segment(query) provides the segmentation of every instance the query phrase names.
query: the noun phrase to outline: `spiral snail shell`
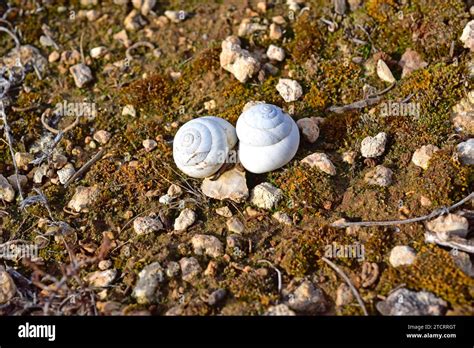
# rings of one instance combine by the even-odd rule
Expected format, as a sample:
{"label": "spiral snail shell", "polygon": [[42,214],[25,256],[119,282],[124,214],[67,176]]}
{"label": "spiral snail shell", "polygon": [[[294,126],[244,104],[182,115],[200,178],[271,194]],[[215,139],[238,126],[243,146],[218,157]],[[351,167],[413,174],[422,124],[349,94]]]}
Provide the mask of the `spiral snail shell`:
{"label": "spiral snail shell", "polygon": [[239,157],[244,168],[253,173],[263,173],[271,171],[281,167],[288,163],[296,154],[299,144],[300,137],[298,128],[296,124],[290,116],[282,111],[279,107],[269,104],[258,104],[251,107],[242,113],[237,121],[236,130],[239,141]]}
{"label": "spiral snail shell", "polygon": [[202,178],[210,176],[218,171],[225,162],[230,150],[237,144],[237,138],[235,129],[228,121],[212,116],[205,116],[187,122],[177,132],[173,142],[173,157],[177,166],[181,171],[190,176],[196,178]]}

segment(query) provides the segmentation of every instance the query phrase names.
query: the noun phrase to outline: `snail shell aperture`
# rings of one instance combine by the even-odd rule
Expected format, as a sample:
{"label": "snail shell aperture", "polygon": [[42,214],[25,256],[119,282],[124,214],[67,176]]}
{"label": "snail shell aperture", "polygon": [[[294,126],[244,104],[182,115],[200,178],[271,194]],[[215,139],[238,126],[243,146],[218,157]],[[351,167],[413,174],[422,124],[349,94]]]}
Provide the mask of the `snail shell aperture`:
{"label": "snail shell aperture", "polygon": [[173,142],[173,158],[178,168],[187,175],[196,178],[202,178],[210,176],[217,172],[225,162],[229,153],[237,143],[237,138],[235,129],[228,121],[212,116],[205,116],[187,122],[177,132]]}
{"label": "snail shell aperture", "polygon": [[298,127],[292,118],[278,107],[270,104],[258,104],[243,112],[237,121],[236,130],[239,141],[239,158],[244,168],[253,173],[263,173],[271,171],[281,167],[288,163],[294,156],[298,149],[300,138]]}

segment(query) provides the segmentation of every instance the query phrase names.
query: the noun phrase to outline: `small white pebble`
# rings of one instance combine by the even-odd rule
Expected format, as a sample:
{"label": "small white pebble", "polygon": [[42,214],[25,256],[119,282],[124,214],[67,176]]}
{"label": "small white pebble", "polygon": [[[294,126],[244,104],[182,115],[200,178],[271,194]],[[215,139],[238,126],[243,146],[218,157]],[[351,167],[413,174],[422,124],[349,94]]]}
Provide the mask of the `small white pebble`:
{"label": "small white pebble", "polygon": [[143,141],[142,144],[146,151],[149,152],[153,150],[157,147],[157,142],[155,140],[151,139],[147,139]]}

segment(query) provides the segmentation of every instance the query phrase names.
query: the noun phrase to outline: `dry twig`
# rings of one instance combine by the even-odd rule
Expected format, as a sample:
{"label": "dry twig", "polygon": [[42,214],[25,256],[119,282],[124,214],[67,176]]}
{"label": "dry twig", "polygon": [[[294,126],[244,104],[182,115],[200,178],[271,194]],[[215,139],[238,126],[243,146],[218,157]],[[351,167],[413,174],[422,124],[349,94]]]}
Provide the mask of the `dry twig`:
{"label": "dry twig", "polygon": [[73,182],[83,174],[96,162],[101,158],[105,151],[105,148],[103,148],[97,153],[87,162],[75,173],[70,177],[64,185],[64,187],[66,187],[71,183]]}
{"label": "dry twig", "polygon": [[389,91],[394,87],[396,83],[393,83],[388,87],[383,90],[372,95],[366,98],[346,105],[340,106],[332,106],[328,108],[328,111],[340,114],[344,112],[353,110],[360,109],[377,104],[382,100],[381,96]]}
{"label": "dry twig", "polygon": [[409,219],[401,220],[377,221],[370,221],[350,222],[332,223],[330,226],[338,228],[344,228],[352,226],[360,226],[364,227],[377,226],[391,226],[396,225],[407,224],[416,222],[420,222],[429,220],[447,213],[459,207],[470,200],[474,199],[474,192],[463,198],[463,199],[449,207],[445,207],[439,208],[426,215]]}
{"label": "dry twig", "polygon": [[335,264],[331,261],[324,257],[322,257],[322,260],[328,264],[335,271],[342,277],[350,288],[357,300],[364,313],[364,315],[368,316],[368,313],[363,301],[358,292],[347,275]]}
{"label": "dry twig", "polygon": [[278,292],[281,293],[282,287],[282,275],[279,269],[274,266],[270,261],[263,259],[262,260],[258,260],[257,263],[265,263],[269,265],[272,269],[274,269],[277,274],[278,288]]}

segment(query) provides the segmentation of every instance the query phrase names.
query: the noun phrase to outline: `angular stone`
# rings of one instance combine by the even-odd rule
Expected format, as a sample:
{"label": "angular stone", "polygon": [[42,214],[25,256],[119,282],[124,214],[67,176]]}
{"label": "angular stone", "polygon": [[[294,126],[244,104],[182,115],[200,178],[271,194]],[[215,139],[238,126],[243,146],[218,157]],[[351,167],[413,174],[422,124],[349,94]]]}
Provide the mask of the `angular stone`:
{"label": "angular stone", "polygon": [[271,23],[269,29],[269,38],[272,40],[279,40],[282,38],[283,34],[281,27],[277,24],[275,23]]}
{"label": "angular stone", "polygon": [[318,118],[314,117],[310,117],[312,118],[307,118],[299,119],[296,123],[306,141],[310,143],[314,143],[318,138],[320,133],[319,126],[319,122]]}
{"label": "angular stone", "polygon": [[334,165],[327,155],[323,153],[314,153],[304,158],[301,162],[307,164],[311,167],[315,167],[324,172],[332,176],[336,174],[336,169]]}
{"label": "angular stone", "polygon": [[390,185],[391,186],[393,173],[392,170],[381,165],[379,165],[365,174],[364,180],[370,185],[374,185],[382,187],[386,187]]}
{"label": "angular stone", "polygon": [[342,154],[342,160],[347,163],[352,165],[353,164],[355,163],[355,160],[357,156],[357,152],[353,151],[347,151]]}
{"label": "angular stone", "polygon": [[377,63],[377,74],[380,79],[386,82],[392,83],[396,82],[396,81],[392,73],[386,63],[381,59],[379,59]]}
{"label": "angular stone", "polygon": [[426,228],[430,231],[436,233],[439,238],[446,241],[449,237],[454,235],[463,238],[467,236],[469,228],[469,224],[467,219],[463,216],[458,215],[454,214],[446,214],[439,217],[426,223]]}
{"label": "angular stone", "polygon": [[209,235],[197,234],[192,237],[191,242],[193,246],[194,252],[198,255],[202,255],[204,254],[213,258],[215,258],[223,255],[224,251],[224,247],[223,244],[217,237]]}
{"label": "angular stone", "polygon": [[187,282],[191,282],[195,280],[200,274],[202,271],[202,269],[197,259],[193,257],[183,257],[179,262],[181,268],[182,278],[182,279]]}
{"label": "angular stone", "polygon": [[136,31],[140,29],[148,23],[146,21],[139,12],[135,10],[132,10],[126,17],[124,20],[124,26],[126,30],[131,31]]}
{"label": "angular stone", "polygon": [[160,220],[150,217],[138,217],[133,221],[134,230],[137,235],[142,235],[150,233],[156,232],[163,229],[163,225]]}
{"label": "angular stone", "polygon": [[285,101],[286,102],[292,102],[297,100],[302,96],[303,92],[301,85],[296,81],[294,80],[284,78],[280,78],[278,83],[276,86],[277,91],[278,91],[281,96]]}
{"label": "angular stone", "polygon": [[97,186],[87,187],[80,186],[77,187],[74,195],[67,205],[69,209],[71,209],[77,212],[82,212],[87,210],[88,206],[92,204],[98,197],[100,192],[99,188]]}
{"label": "angular stone", "polygon": [[64,185],[75,173],[76,172],[74,166],[70,163],[68,163],[61,169],[57,171],[58,178],[60,182],[60,183]]}
{"label": "angular stone", "polygon": [[4,176],[0,174],[0,200],[3,200],[7,202],[11,202],[14,200],[15,196],[15,191],[12,186]]}
{"label": "angular stone", "polygon": [[93,59],[97,59],[105,55],[107,52],[108,51],[106,47],[104,46],[97,46],[99,47],[95,47],[90,50],[90,55]]}
{"label": "angular stone", "polygon": [[251,199],[251,203],[260,208],[266,209],[270,209],[274,208],[283,197],[283,192],[279,189],[267,182],[265,182],[256,186],[252,191],[250,199]]}
{"label": "angular stone", "polygon": [[246,181],[246,173],[234,168],[225,172],[216,180],[212,180],[209,178],[205,178],[202,183],[201,188],[202,192],[208,197],[220,200],[229,199],[237,203],[242,203],[248,198],[249,192]]}
{"label": "angular stone", "polygon": [[423,291],[417,292],[402,288],[393,292],[383,301],[377,303],[376,307],[382,315],[403,316],[407,315],[416,316],[420,315],[424,316],[429,315],[434,315],[439,316],[445,314],[447,307],[447,303],[430,292]]}
{"label": "angular stone", "polygon": [[471,138],[464,142],[458,144],[456,148],[460,161],[465,165],[474,165],[474,138]]}
{"label": "angular stone", "polygon": [[181,196],[183,192],[181,187],[179,185],[173,184],[168,188],[167,193],[167,195],[171,197],[172,198],[177,198]]}
{"label": "angular stone", "polygon": [[374,158],[380,156],[384,153],[387,141],[387,137],[386,133],[382,132],[373,137],[369,136],[363,139],[361,143],[361,152],[363,157],[368,158]]}
{"label": "angular stone", "polygon": [[299,312],[310,314],[321,313],[326,310],[327,304],[321,289],[315,287],[312,283],[308,281],[304,281],[290,296],[287,305],[292,309]]}
{"label": "angular stone", "polygon": [[90,68],[86,65],[82,63],[71,66],[69,70],[73,77],[75,83],[78,88],[82,88],[83,87],[93,80],[92,72]]}
{"label": "angular stone", "polygon": [[229,232],[232,232],[240,234],[245,230],[245,227],[243,223],[236,217],[231,217],[226,223]]}
{"label": "angular stone", "polygon": [[227,206],[222,206],[224,207],[216,208],[216,210],[215,210],[218,215],[229,218],[232,217],[233,213],[232,212]]}
{"label": "angular stone", "polygon": [[277,211],[279,212],[275,212],[272,216],[274,219],[281,223],[289,226],[293,225],[293,221],[292,220],[286,213],[281,212]]}
{"label": "angular stone", "polygon": [[281,48],[274,45],[270,45],[268,48],[266,53],[268,58],[272,60],[275,60],[280,62],[284,60],[285,58],[285,51]]}
{"label": "angular stone", "polygon": [[105,130],[99,130],[93,135],[93,139],[97,141],[97,142],[101,144],[105,144],[109,141],[111,137],[111,133]]}
{"label": "angular stone", "polygon": [[158,262],[153,262],[142,269],[138,275],[138,280],[135,286],[133,292],[133,296],[138,300],[136,301],[140,304],[154,303],[158,302],[158,288],[160,283],[164,281],[164,277],[163,270],[161,266]]}
{"label": "angular stone", "polygon": [[343,283],[341,283],[336,292],[336,306],[342,306],[350,304],[353,301],[354,297],[352,292],[350,288],[347,284]]}
{"label": "angular stone", "polygon": [[31,162],[34,160],[34,156],[32,154],[28,153],[16,152],[14,157],[16,165],[21,169],[27,170],[30,163]]}
{"label": "angular stone", "polygon": [[460,40],[464,43],[464,47],[469,49],[472,53],[474,50],[474,20],[470,20],[472,21],[468,22],[463,30]]}
{"label": "angular stone", "polygon": [[414,263],[416,258],[416,253],[414,249],[408,246],[400,245],[401,246],[396,246],[391,250],[389,258],[390,263],[393,267],[397,267],[405,265],[410,265]]}
{"label": "angular stone", "polygon": [[429,162],[431,158],[435,152],[439,151],[439,148],[437,146],[429,144],[421,147],[415,151],[412,157],[412,162],[416,165],[426,170],[428,168]]}
{"label": "angular stone", "polygon": [[15,296],[16,292],[16,286],[13,280],[9,274],[2,265],[1,267],[0,265],[0,304],[2,304],[6,303],[12,299]]}
{"label": "angular stone", "polygon": [[244,83],[259,71],[260,65],[259,61],[246,50],[240,47],[240,41],[237,37],[231,36],[222,41],[222,51],[220,55],[220,61],[221,67],[233,74],[240,82]]}
{"label": "angular stone", "polygon": [[196,219],[196,213],[192,210],[188,208],[183,209],[180,214],[174,223],[174,230],[179,231],[184,231],[194,223]]}
{"label": "angular stone", "polygon": [[414,71],[424,68],[428,65],[428,63],[422,60],[421,56],[415,51],[410,48],[408,48],[402,56],[399,62],[399,64],[402,68],[403,69],[402,74],[402,78],[406,77]]}
{"label": "angular stone", "polygon": [[147,139],[143,141],[142,144],[146,151],[149,152],[155,149],[157,146],[158,145],[156,141],[152,139]]}

